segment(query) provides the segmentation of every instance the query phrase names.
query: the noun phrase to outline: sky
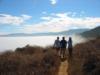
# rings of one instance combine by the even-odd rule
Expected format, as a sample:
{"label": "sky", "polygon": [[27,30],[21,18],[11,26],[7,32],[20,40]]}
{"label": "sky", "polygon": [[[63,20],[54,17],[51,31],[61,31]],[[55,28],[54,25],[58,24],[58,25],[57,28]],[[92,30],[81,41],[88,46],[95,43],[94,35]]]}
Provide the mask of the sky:
{"label": "sky", "polygon": [[98,26],[100,26],[100,0],[0,0],[0,34],[17,33],[32,33],[49,32],[58,32],[72,29],[85,28],[94,28]]}

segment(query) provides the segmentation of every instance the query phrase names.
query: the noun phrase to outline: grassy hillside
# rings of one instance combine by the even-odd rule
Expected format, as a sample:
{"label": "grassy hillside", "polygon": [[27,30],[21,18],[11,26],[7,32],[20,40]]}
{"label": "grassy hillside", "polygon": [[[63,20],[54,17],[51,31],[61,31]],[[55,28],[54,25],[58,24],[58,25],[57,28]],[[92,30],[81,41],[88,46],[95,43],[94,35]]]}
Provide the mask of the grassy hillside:
{"label": "grassy hillside", "polygon": [[37,47],[28,46],[21,48],[17,48],[14,52],[8,51],[9,52],[4,52],[4,53],[0,55],[0,75],[57,75],[60,63],[60,60],[55,50],[54,50],[50,47],[45,48]]}
{"label": "grassy hillside", "polygon": [[73,58],[67,62],[69,62],[69,70],[68,68],[69,75],[100,75],[100,38],[96,38],[98,39],[88,41],[88,42],[80,44],[78,44],[74,47]]}
{"label": "grassy hillside", "polygon": [[[14,52],[10,51],[5,52],[1,54],[0,55],[0,75],[59,75],[59,67],[61,67],[61,72],[64,68],[64,72],[66,71],[66,74],[68,69],[68,75],[100,75],[100,38],[96,38],[98,39],[88,41],[88,42],[83,43],[79,44],[76,45],[73,49],[74,49],[73,52],[73,56],[72,58],[68,57],[68,56],[68,52],[67,51],[67,56],[68,58],[67,59],[68,63],[66,65],[66,61],[65,63],[61,63],[61,60],[58,55],[56,51],[57,50],[55,50],[51,47],[41,48],[43,47],[36,47],[35,45],[35,47],[27,45],[26,47],[21,48],[17,48]],[[64,62],[63,59],[62,62]],[[67,69],[65,68],[66,67],[67,67]],[[64,65],[61,65],[62,64]],[[64,66],[65,65],[65,67]]]}
{"label": "grassy hillside", "polygon": [[94,37],[92,38],[96,37],[100,37],[100,26],[98,27],[97,27],[88,31],[83,32],[81,35],[85,37]]}

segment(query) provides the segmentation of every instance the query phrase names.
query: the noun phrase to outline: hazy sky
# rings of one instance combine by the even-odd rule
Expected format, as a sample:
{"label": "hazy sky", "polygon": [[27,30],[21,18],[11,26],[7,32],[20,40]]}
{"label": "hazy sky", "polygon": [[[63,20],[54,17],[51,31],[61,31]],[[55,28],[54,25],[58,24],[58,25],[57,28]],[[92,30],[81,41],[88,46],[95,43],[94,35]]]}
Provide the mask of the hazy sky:
{"label": "hazy sky", "polygon": [[97,26],[100,26],[100,0],[0,0],[0,34],[13,33],[28,33],[45,32],[57,32],[71,29],[76,28],[93,28]]}

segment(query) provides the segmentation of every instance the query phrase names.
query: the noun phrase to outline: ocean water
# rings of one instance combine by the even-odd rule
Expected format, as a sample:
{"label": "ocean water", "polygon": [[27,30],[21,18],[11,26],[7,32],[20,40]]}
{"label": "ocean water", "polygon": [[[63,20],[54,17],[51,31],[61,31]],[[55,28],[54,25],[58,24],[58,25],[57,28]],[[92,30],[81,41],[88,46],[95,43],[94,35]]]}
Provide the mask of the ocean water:
{"label": "ocean water", "polygon": [[[34,36],[32,37],[0,37],[0,52],[3,52],[9,50],[14,50],[19,47],[23,47],[29,44],[29,45],[36,46],[40,46],[45,47],[46,46],[53,45],[55,40],[57,36]],[[77,44],[78,43],[84,42],[86,39],[78,36],[73,35],[75,36],[72,36],[73,41],[73,45]],[[70,36],[65,36],[66,40],[68,40],[68,37]],[[62,37],[62,36],[59,36],[61,41]]]}

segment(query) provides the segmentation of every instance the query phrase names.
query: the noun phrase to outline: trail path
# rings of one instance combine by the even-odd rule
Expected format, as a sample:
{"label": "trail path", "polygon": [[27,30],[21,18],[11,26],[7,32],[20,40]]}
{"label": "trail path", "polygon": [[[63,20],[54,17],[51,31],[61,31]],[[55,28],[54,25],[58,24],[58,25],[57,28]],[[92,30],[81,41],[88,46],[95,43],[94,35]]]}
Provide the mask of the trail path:
{"label": "trail path", "polygon": [[61,62],[60,68],[59,66],[59,71],[58,75],[68,75],[67,68],[68,70],[68,61],[67,60],[63,62]]}

